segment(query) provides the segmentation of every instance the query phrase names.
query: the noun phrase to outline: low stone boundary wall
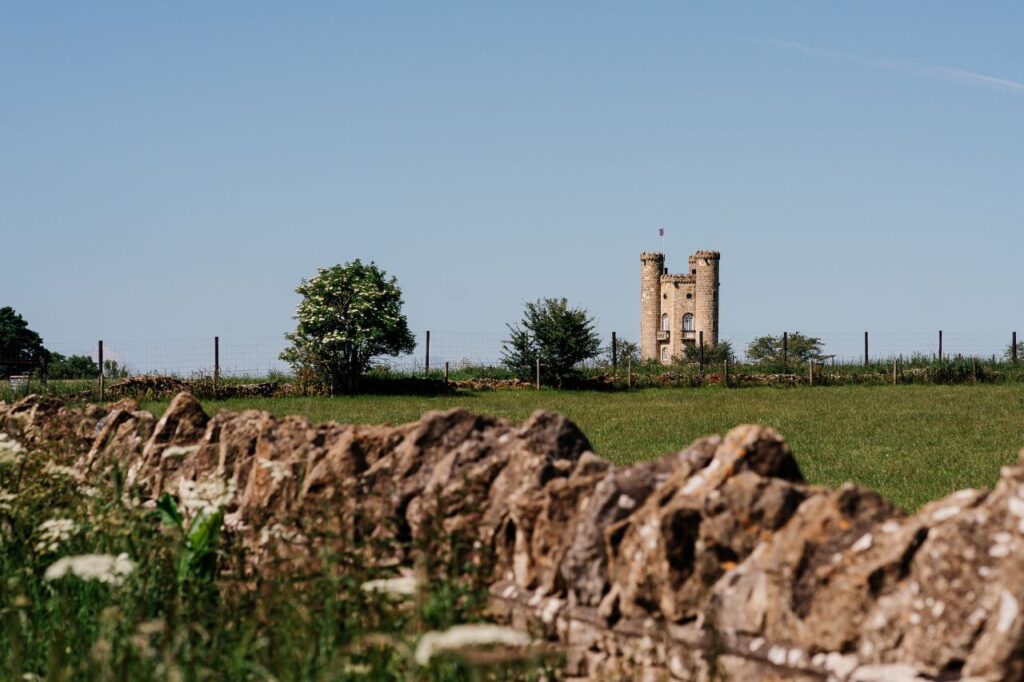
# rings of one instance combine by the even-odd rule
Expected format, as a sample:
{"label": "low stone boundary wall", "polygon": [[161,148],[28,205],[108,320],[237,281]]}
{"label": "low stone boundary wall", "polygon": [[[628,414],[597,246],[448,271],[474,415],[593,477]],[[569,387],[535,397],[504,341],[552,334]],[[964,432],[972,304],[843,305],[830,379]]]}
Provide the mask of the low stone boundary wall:
{"label": "low stone boundary wall", "polygon": [[95,477],[116,465],[140,496],[211,494],[226,504],[228,524],[250,548],[256,566],[263,552],[284,550],[296,571],[315,567],[321,529],[356,546],[373,546],[375,562],[412,565],[438,531],[472,540],[490,558],[491,590],[496,616],[562,643],[566,652],[566,679],[1004,680],[1024,677],[1024,465],[1006,467],[993,491],[963,490],[908,516],[872,491],[850,484],[835,490],[807,485],[785,442],[772,429],[748,425],[698,440],[682,452],[622,468],[595,456],[585,436],[566,418],[541,411],[522,424],[455,411],[426,413],[418,422],[397,426],[314,424],[299,416],[279,419],[256,410],[207,416],[192,395],[179,394],[159,420],[128,401],[106,407],[68,408],[56,401],[31,396],[13,405],[0,403],[0,430],[30,448],[63,448],[77,453],[76,468]]}

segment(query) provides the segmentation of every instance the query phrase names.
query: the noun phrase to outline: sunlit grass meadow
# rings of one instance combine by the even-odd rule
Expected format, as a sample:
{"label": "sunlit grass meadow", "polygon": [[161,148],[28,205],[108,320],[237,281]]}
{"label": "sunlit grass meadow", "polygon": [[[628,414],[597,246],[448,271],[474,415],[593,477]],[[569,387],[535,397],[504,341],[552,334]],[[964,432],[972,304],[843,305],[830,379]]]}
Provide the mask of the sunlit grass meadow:
{"label": "sunlit grass meadow", "polygon": [[[206,410],[259,408],[280,416],[300,413],[316,421],[363,423],[399,423],[418,419],[425,411],[463,407],[474,412],[521,420],[537,409],[555,410],[572,418],[588,436],[596,452],[621,465],[647,459],[682,448],[704,434],[723,433],[736,424],[754,422],[770,425],[780,431],[793,449],[806,478],[813,483],[834,486],[851,480],[877,490],[908,510],[961,488],[989,486],[997,479],[1001,465],[1013,462],[1024,445],[1024,385],[911,386],[871,386],[723,389],[649,389],[626,392],[600,392],[544,390],[480,391],[437,396],[367,395],[363,396],[203,401]],[[160,411],[166,402],[145,404],[145,408]]]}

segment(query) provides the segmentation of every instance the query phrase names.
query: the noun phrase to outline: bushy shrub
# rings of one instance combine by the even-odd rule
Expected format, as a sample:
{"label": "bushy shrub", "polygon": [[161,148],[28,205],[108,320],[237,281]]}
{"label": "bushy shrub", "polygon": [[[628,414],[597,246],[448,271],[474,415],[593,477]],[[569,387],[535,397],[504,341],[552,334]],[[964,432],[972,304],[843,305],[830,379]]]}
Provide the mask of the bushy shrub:
{"label": "bushy shrub", "polygon": [[537,358],[539,358],[542,381],[560,386],[568,379],[578,374],[577,365],[584,361],[598,356],[601,351],[600,340],[595,330],[596,322],[583,308],[570,308],[565,298],[547,298],[526,303],[523,319],[517,325],[509,324],[510,336],[503,344],[503,364],[519,378],[529,380],[535,375]]}

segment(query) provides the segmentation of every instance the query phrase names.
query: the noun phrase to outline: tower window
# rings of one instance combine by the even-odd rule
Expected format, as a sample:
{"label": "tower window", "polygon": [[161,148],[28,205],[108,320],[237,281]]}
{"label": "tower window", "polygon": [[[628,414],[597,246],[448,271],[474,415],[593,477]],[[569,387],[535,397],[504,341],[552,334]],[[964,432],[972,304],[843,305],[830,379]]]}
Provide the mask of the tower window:
{"label": "tower window", "polygon": [[669,347],[666,345],[662,346],[662,350],[661,355],[662,362],[669,362]]}
{"label": "tower window", "polygon": [[692,293],[687,293],[686,295],[686,299],[688,300],[692,299],[693,295]]}
{"label": "tower window", "polygon": [[670,325],[669,318],[668,314],[662,314],[662,331],[670,331]]}
{"label": "tower window", "polygon": [[688,313],[683,316],[682,321],[682,330],[685,331],[690,332],[694,331],[694,315]]}

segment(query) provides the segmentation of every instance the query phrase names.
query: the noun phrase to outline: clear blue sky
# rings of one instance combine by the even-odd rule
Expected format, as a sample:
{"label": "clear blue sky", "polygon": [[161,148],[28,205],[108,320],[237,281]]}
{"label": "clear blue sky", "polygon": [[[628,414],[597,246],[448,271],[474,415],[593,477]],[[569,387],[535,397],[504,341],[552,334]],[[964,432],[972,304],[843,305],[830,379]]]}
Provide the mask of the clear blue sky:
{"label": "clear blue sky", "polygon": [[661,248],[656,229],[666,227],[669,268],[683,270],[688,253],[703,247],[722,251],[722,331],[1007,330],[1024,327],[1021,300],[1024,235],[1024,4],[1013,2],[745,3],[335,3],[4,3],[0,16],[0,305],[14,305],[47,340],[279,335],[291,327],[296,283],[322,266],[354,259],[373,260],[400,279],[413,329],[498,332],[537,296],[565,296],[598,315],[601,331],[638,336],[639,251]]}

